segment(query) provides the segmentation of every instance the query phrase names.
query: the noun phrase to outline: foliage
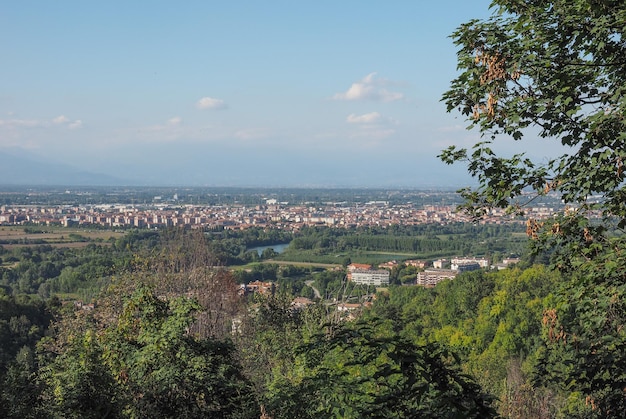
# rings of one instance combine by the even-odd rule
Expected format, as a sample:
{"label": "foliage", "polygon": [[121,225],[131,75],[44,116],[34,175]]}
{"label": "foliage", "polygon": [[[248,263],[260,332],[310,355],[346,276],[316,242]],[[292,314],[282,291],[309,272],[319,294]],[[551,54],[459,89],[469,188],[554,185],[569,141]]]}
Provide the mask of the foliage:
{"label": "foliage", "polygon": [[522,251],[526,242],[524,238],[515,237],[512,233],[523,232],[522,224],[492,225],[473,225],[469,223],[458,223],[443,226],[439,225],[421,225],[411,226],[395,225],[389,228],[338,228],[306,227],[300,230],[288,248],[279,258],[285,260],[301,260],[304,255],[311,261],[337,263],[335,256],[346,252],[355,258],[360,253],[371,251],[378,251],[402,253],[406,255],[419,255],[424,258],[465,254],[485,254],[494,252],[517,253]]}
{"label": "foliage", "polygon": [[41,385],[37,376],[37,363],[34,350],[27,346],[23,346],[18,353],[8,366],[6,375],[2,374],[2,390],[0,393],[0,415],[5,418],[11,418],[20,419],[29,418],[36,419],[46,415],[40,403]]}
{"label": "foliage", "polygon": [[123,394],[113,374],[102,361],[103,349],[93,330],[88,330],[81,334],[77,334],[71,337],[65,350],[56,357],[51,365],[41,368],[41,380],[45,383],[46,387],[43,393],[44,408],[53,417],[89,418],[112,417],[121,417],[121,399]]}
{"label": "foliage", "polygon": [[[371,310],[364,313],[363,319],[383,318],[392,330],[421,345],[435,342],[451,349],[460,357],[465,372],[470,373],[485,390],[499,398],[499,408],[506,400],[508,391],[516,391],[521,386],[531,385],[530,375],[541,344],[541,323],[544,310],[552,300],[552,292],[559,279],[558,274],[538,265],[525,270],[513,269],[491,272],[467,272],[459,275],[453,280],[443,281],[433,288],[411,287],[390,287],[387,294],[378,295]],[[510,371],[516,364],[520,364],[522,378],[508,384]]]}
{"label": "foliage", "polygon": [[[538,381],[566,391],[575,408],[570,415],[606,417],[621,417],[626,407],[624,368],[626,364],[623,299],[626,281],[626,268],[622,255],[626,247],[622,229],[626,226],[626,187],[623,163],[626,153],[626,49],[624,43],[626,23],[626,3],[616,1],[562,0],[546,2],[524,2],[509,0],[494,0],[492,17],[483,21],[473,20],[460,26],[453,36],[459,48],[458,64],[461,71],[444,97],[448,110],[459,109],[486,138],[469,150],[450,147],[439,156],[446,162],[467,161],[469,173],[478,178],[479,188],[464,190],[465,208],[478,217],[494,207],[508,208],[513,213],[523,213],[524,205],[534,197],[551,193],[561,197],[567,206],[563,214],[546,221],[528,220],[527,231],[537,252],[549,250],[553,266],[564,273],[565,282],[543,317],[545,349],[539,360]],[[519,141],[529,132],[536,132],[540,138],[558,140],[564,147],[564,154],[543,163],[532,161],[523,153],[505,158],[494,153],[494,141],[509,136]]]}
{"label": "foliage", "polygon": [[239,332],[233,337],[243,366],[242,370],[248,379],[253,383],[258,400],[263,401],[267,396],[268,392],[287,377],[300,374],[295,365],[296,357],[295,348],[311,335],[319,331],[328,318],[327,306],[321,303],[301,308],[297,308],[292,305],[293,299],[289,294],[278,294],[268,296],[255,295],[253,302],[254,309],[240,318]]}
{"label": "foliage", "polygon": [[[173,229],[144,235],[130,231],[128,237],[109,246],[88,245],[85,249],[21,248],[7,253],[24,267],[9,272],[46,272],[48,285],[69,274],[86,276],[75,281],[78,287],[101,280],[107,291],[96,299],[93,312],[64,305],[62,320],[50,331],[40,324],[59,311],[57,299],[48,301],[49,307],[32,297],[4,294],[0,300],[0,328],[3,363],[0,416],[14,417],[258,417],[262,409],[272,417],[476,417],[493,415],[493,406],[505,411],[525,409],[534,413],[551,404],[562,408],[564,402],[545,388],[528,380],[535,359],[551,368],[550,353],[538,353],[542,313],[557,280],[543,268],[465,273],[432,289],[392,286],[388,292],[377,294],[372,308],[349,316],[361,316],[357,323],[349,322],[327,302],[356,300],[375,291],[345,281],[345,269],[325,270],[268,263],[249,265],[238,274],[243,282],[258,279],[278,281],[278,292],[268,297],[258,295],[248,300],[238,298],[234,274],[223,268],[213,251],[217,237],[186,229]],[[395,227],[393,233],[408,237],[427,235],[436,242],[435,232],[459,234],[467,241],[512,234],[512,230],[477,226],[432,226],[421,228]],[[301,309],[293,304],[293,296],[311,288],[303,283],[310,280],[329,299]],[[332,229],[314,229],[306,234],[326,236],[330,245],[344,236]],[[572,396],[567,401],[568,412],[585,412],[584,398]],[[366,237],[390,238],[385,228],[359,231]],[[415,269],[403,266],[394,273],[396,279],[415,277]],[[41,318],[28,313],[33,305],[44,311]],[[46,336],[35,353],[35,343],[45,332]],[[546,379],[558,374],[546,367]],[[484,393],[499,397],[499,403]]]}
{"label": "foliage", "polygon": [[17,302],[9,298],[0,304],[0,317],[19,314],[10,318],[8,330],[3,330],[6,323],[0,319],[0,416],[8,418],[40,418],[42,414],[39,408],[39,399],[41,388],[37,379],[37,365],[34,348],[39,339],[48,331],[47,327],[52,315],[51,311],[56,311],[55,305],[44,306],[41,301],[31,301],[27,299]]}
{"label": "foliage", "polygon": [[222,265],[239,265],[272,258],[277,254],[268,248],[260,257],[257,252],[248,248],[267,245],[274,245],[278,243],[289,243],[293,237],[292,233],[277,229],[268,228],[264,229],[256,227],[238,231],[236,230],[218,230],[207,234],[208,245],[211,252]]}
{"label": "foliage", "polygon": [[[622,161],[626,155],[622,146],[626,136],[625,106],[626,72],[626,48],[622,45],[626,20],[626,5],[612,1],[565,0],[527,3],[508,0],[497,0],[492,3],[497,11],[486,21],[473,20],[460,26],[453,36],[459,48],[458,63],[461,72],[444,97],[449,110],[458,109],[470,118],[473,125],[490,138],[475,145],[472,153],[451,147],[442,154],[443,161],[450,162],[467,159],[470,173],[478,177],[481,187],[475,192],[466,191],[471,204],[479,204],[483,210],[486,206],[508,206],[512,198],[520,196],[528,186],[541,195],[553,190],[561,194],[566,203],[587,204],[587,198],[598,192],[606,198],[599,205],[588,204],[592,208],[601,208],[626,221],[626,210],[622,204],[624,195]],[[536,127],[540,138],[557,138],[570,152],[540,165],[521,155],[505,158],[496,156],[489,145],[500,135],[509,135],[519,140],[527,127]]]}
{"label": "foliage", "polygon": [[135,418],[214,417],[258,417],[253,399],[249,397],[249,386],[242,376],[234,357],[234,348],[228,341],[202,338],[189,332],[195,312],[201,308],[196,301],[183,297],[168,299],[159,298],[150,288],[140,287],[126,300],[119,316],[104,324],[88,320],[79,329],[63,330],[67,344],[41,373],[48,387],[44,395],[48,400],[52,415],[58,417],[131,417]]}
{"label": "foliage", "polygon": [[[49,245],[13,248],[4,258],[15,262],[11,268],[0,268],[0,284],[9,288],[12,293],[39,294],[43,299],[59,293],[81,293],[90,298],[98,294],[106,278],[126,266],[131,255],[131,246],[119,244],[110,246],[90,244],[82,248],[71,248],[53,247]],[[123,242],[128,243],[125,237]]]}
{"label": "foliage", "polygon": [[0,288],[0,378],[4,374],[5,370],[23,348],[34,348],[37,342],[46,334],[49,324],[53,318],[54,314],[58,309],[59,301],[55,299],[45,302],[39,299],[23,295],[17,296],[8,296]]}
{"label": "foliage", "polygon": [[268,409],[274,417],[329,418],[337,417],[350,418],[451,418],[455,417],[478,418],[495,417],[495,412],[490,405],[490,400],[471,379],[460,372],[449,352],[435,344],[419,346],[397,335],[390,336],[370,324],[358,323],[353,325],[347,324],[333,327],[331,333],[313,335],[308,343],[298,350],[301,355],[300,361],[304,370],[303,377],[280,384],[268,401]]}
{"label": "foliage", "polygon": [[552,308],[544,313],[543,320],[546,349],[538,359],[536,379],[540,383],[552,383],[565,391],[578,392],[584,397],[585,404],[591,407],[595,417],[621,417],[626,409],[626,396],[623,391],[626,386],[626,334],[624,327],[626,320],[626,266],[618,254],[606,253],[600,258],[581,263],[578,267],[578,271],[571,274],[571,280],[563,284]]}

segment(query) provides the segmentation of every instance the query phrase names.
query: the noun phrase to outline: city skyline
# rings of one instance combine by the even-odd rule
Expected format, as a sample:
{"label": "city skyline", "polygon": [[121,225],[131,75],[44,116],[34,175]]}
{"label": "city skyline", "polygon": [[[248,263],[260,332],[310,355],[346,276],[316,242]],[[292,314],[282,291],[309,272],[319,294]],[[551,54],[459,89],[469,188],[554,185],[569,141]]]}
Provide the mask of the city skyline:
{"label": "city skyline", "polygon": [[[444,1],[424,6],[418,2],[322,1],[308,4],[283,2],[122,2],[88,3],[73,1],[4,4],[0,25],[3,60],[0,77],[4,82],[0,94],[0,153],[34,161],[117,178],[122,184],[151,185],[401,187],[459,187],[472,182],[464,167],[446,166],[435,156],[449,145],[469,146],[479,140],[478,132],[465,130],[468,123],[459,113],[447,113],[441,97],[456,73],[456,51],[450,35],[462,22],[490,16],[489,1],[472,2]],[[18,176],[4,175],[4,183],[18,183]],[[550,153],[530,142],[531,153]],[[513,150],[514,141],[503,142],[504,151]]]}

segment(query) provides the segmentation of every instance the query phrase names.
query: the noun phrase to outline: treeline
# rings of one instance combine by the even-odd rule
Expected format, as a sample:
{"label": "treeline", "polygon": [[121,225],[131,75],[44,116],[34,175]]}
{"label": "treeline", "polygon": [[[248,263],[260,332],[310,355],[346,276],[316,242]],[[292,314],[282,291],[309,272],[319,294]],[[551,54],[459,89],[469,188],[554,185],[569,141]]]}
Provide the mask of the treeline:
{"label": "treeline", "polygon": [[[273,418],[392,417],[490,417],[494,415],[491,398],[451,360],[447,349],[435,343],[419,344],[398,334],[391,334],[376,323],[352,323],[343,314],[320,302],[301,309],[292,307],[293,294],[287,289],[248,301],[238,297],[236,280],[230,272],[206,265],[212,258],[204,236],[180,232],[165,237],[158,247],[147,252],[136,252],[128,269],[115,274],[91,310],[69,304],[62,307],[42,309],[55,319],[52,327],[28,340],[21,340],[21,347],[1,348],[7,361],[0,373],[0,416],[10,418],[69,417],[168,418],[181,417],[258,418],[262,415]],[[19,324],[22,308],[12,311],[8,323]],[[304,273],[293,267],[290,274],[297,276]],[[1,305],[0,310],[15,306]]]}
{"label": "treeline", "polygon": [[115,272],[127,266],[132,257],[132,252],[140,248],[152,246],[149,236],[142,233],[132,233],[108,245],[91,243],[83,247],[54,247],[50,245],[30,246],[22,246],[7,250],[0,247],[0,285],[10,294],[34,294],[46,299],[55,294],[82,293],[84,297],[90,297],[98,294],[103,285],[103,281]]}
{"label": "treeline", "polygon": [[[520,224],[490,225],[473,225],[466,222],[448,225],[426,225],[410,226],[394,225],[388,228],[363,228],[351,229],[320,227],[305,227],[296,234],[283,258],[298,260],[302,258],[298,253],[307,252],[311,256],[319,256],[333,253],[367,251],[382,251],[418,254],[424,257],[459,256],[468,255],[519,254],[523,253],[528,239],[523,235],[524,227]],[[322,258],[315,261],[329,261]]]}
{"label": "treeline", "polygon": [[47,332],[49,326],[60,306],[59,299],[50,299],[46,301],[24,295],[15,296],[7,295],[5,288],[0,288],[0,371],[5,372],[21,350],[33,351],[37,343]]}
{"label": "treeline", "polygon": [[[107,280],[93,307],[19,295],[0,293],[0,416],[9,418],[68,417],[148,417],[331,418],[473,417],[554,418],[622,417],[623,396],[618,366],[608,357],[620,348],[607,329],[594,327],[620,315],[612,310],[620,302],[599,298],[605,292],[596,288],[596,296],[580,293],[579,277],[565,278],[542,265],[498,271],[466,272],[433,288],[395,285],[367,300],[362,298],[374,292],[346,282],[343,270],[318,271],[310,268],[263,265],[238,273],[240,281],[277,278],[280,284],[273,295],[241,298],[235,273],[214,266],[208,238],[201,232],[179,230],[160,233],[154,247],[144,246],[156,237],[128,237],[113,248],[130,250],[131,258],[122,270],[104,271]],[[298,292],[309,288],[303,281],[310,281],[328,300],[297,308],[291,304]],[[579,312],[594,321],[578,323],[578,335],[567,336],[559,324]],[[336,303],[362,302],[347,312]],[[398,280],[411,273],[399,267],[394,275]],[[583,354],[591,363],[572,365]],[[576,297],[586,303],[576,309]],[[594,357],[600,352],[603,364]],[[596,342],[608,342],[606,348]]]}
{"label": "treeline", "polygon": [[[393,287],[386,293],[379,295],[372,309],[365,316],[385,319],[387,326],[420,343],[436,342],[451,348],[461,361],[464,371],[475,377],[483,389],[497,398],[500,410],[507,417],[558,417],[557,412],[564,413],[566,395],[548,386],[535,385],[543,378],[539,376],[538,360],[545,348],[542,332],[542,322],[545,310],[550,306],[553,296],[561,281],[559,275],[538,264],[525,270],[511,269],[494,272],[477,271],[460,274],[453,280],[444,281],[433,288],[411,287]],[[523,410],[527,411],[526,416],[520,416]],[[550,412],[549,416],[542,416],[543,412]]]}
{"label": "treeline", "polygon": [[[8,295],[28,294],[37,295],[45,299],[53,295],[64,294],[88,301],[97,295],[113,274],[128,269],[134,255],[140,252],[149,252],[160,247],[168,231],[132,230],[117,239],[112,239],[105,243],[90,243],[82,247],[65,247],[46,244],[38,245],[22,245],[11,248],[0,247],[0,285]],[[227,230],[206,233],[207,240],[205,245],[212,256],[211,264],[218,266],[231,266],[260,261],[276,255],[269,250],[260,256],[256,251],[247,251],[248,247],[291,241],[291,234],[275,230],[250,229],[236,232]]]}
{"label": "treeline", "polygon": [[371,235],[361,235],[355,236],[345,237],[341,244],[342,248],[339,250],[349,249],[380,250],[419,253],[429,253],[446,251],[447,252],[461,252],[464,247],[462,241],[446,240],[442,240],[438,238],[427,238],[423,239],[412,237],[378,236]]}
{"label": "treeline", "polygon": [[[315,262],[347,265],[352,258],[377,263],[371,256],[361,257],[362,253],[367,251],[396,252],[418,254],[425,258],[446,255],[458,255],[471,254],[505,255],[523,251],[524,238],[515,235],[521,227],[514,225],[477,226],[460,224],[445,226],[394,226],[388,229],[378,228],[351,229],[320,227],[307,227],[296,233],[273,229],[252,228],[241,231],[223,230],[206,232],[206,246],[212,257],[212,264],[218,266],[232,266],[249,265],[273,258],[301,262]],[[58,294],[67,294],[87,300],[95,296],[114,272],[128,268],[134,253],[158,248],[168,231],[132,230],[117,239],[112,239],[105,243],[90,243],[83,247],[54,247],[50,245],[20,246],[9,249],[0,246],[0,286],[4,287],[8,294],[36,294],[44,298]],[[280,255],[267,248],[261,255],[251,247],[290,242],[288,250]],[[239,274],[240,282],[269,278],[277,280],[283,277],[281,273],[268,276],[254,269],[254,275]],[[307,295],[307,289],[298,285],[294,289]],[[294,277],[288,273],[285,278]],[[281,268],[284,273],[289,268]]]}
{"label": "treeline", "polygon": [[[351,254],[372,251],[410,253],[426,258],[459,255],[498,255],[523,254],[528,239],[523,234],[525,227],[520,224],[486,225],[475,225],[464,223],[447,225],[438,225],[432,224],[412,226],[393,225],[388,228],[352,228],[317,226],[304,227],[295,233],[277,229],[251,228],[244,230],[217,229],[207,232],[208,245],[217,262],[222,266],[233,266],[249,264],[273,258],[298,262],[331,263],[342,263]],[[264,254],[259,255],[253,247],[289,243],[289,247],[280,256],[268,249]],[[338,260],[338,254],[346,254]]]}

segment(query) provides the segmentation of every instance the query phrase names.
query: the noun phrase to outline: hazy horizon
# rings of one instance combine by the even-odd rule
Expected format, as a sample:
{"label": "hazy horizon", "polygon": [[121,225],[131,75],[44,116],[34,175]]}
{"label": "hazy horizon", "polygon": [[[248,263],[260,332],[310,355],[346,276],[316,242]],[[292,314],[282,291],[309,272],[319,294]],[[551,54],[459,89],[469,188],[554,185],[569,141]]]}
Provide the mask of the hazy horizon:
{"label": "hazy horizon", "polygon": [[[109,176],[137,185],[312,186],[379,187],[398,186],[417,187],[462,186],[472,182],[463,167],[446,166],[435,157],[448,145],[470,146],[481,138],[478,132],[465,130],[468,123],[459,113],[447,113],[441,97],[456,74],[456,50],[449,36],[463,21],[490,16],[488,0],[469,3],[448,0],[425,5],[418,2],[323,1],[308,4],[276,2],[221,2],[151,3],[114,1],[102,3],[76,2],[5,3],[0,28],[3,58],[0,77],[6,83],[0,91],[0,152],[62,169],[67,177],[71,171]],[[22,175],[16,171],[2,174],[7,183],[19,182]],[[548,152],[529,143],[533,154]],[[502,143],[505,152],[514,147],[513,141]]]}

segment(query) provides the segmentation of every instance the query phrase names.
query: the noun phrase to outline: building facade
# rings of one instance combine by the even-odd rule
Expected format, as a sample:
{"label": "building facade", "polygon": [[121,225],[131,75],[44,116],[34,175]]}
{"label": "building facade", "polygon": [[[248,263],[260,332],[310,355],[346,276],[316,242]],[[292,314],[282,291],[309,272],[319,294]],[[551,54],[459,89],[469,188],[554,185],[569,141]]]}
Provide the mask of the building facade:
{"label": "building facade", "polygon": [[432,269],[417,273],[416,285],[428,287],[433,287],[438,283],[446,279],[451,279],[455,278],[459,271],[455,270],[443,269]]}
{"label": "building facade", "polygon": [[390,273],[388,270],[371,270],[357,269],[351,272],[351,280],[355,283],[364,285],[379,286],[389,285]]}

